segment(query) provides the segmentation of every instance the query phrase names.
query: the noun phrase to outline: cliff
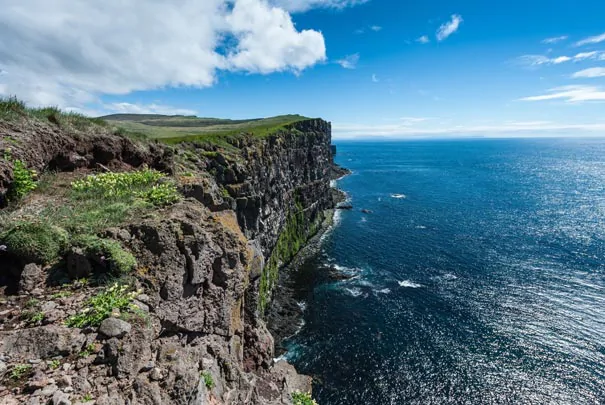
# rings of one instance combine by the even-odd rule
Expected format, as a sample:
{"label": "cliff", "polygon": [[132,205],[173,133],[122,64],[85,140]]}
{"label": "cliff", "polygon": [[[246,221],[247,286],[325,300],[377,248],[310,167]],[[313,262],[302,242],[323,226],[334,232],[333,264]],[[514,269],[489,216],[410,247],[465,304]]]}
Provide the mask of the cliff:
{"label": "cliff", "polygon": [[333,170],[330,124],[321,120],[301,120],[265,136],[240,135],[211,143],[201,141],[170,146],[152,142],[134,142],[106,125],[77,126],[25,118],[0,121],[0,200],[2,225],[0,232],[0,403],[67,404],[94,400],[96,404],[291,404],[294,391],[310,392],[310,377],[298,375],[290,364],[273,361],[274,344],[263,319],[274,292],[280,267],[289,262],[330,216],[334,202],[329,183]]}

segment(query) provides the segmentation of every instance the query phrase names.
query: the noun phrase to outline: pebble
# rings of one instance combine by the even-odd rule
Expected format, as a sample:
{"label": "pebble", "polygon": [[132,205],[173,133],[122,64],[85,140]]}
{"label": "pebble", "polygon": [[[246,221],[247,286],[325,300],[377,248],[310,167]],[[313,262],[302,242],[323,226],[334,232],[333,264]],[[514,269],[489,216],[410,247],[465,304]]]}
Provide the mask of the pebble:
{"label": "pebble", "polygon": [[154,367],[149,376],[149,378],[152,380],[157,381],[162,379],[162,374],[161,369],[160,369],[156,367],[155,369]]}
{"label": "pebble", "polygon": [[56,391],[53,395],[52,400],[52,404],[55,405],[71,405],[71,401],[69,400],[69,396],[65,393],[61,391]]}

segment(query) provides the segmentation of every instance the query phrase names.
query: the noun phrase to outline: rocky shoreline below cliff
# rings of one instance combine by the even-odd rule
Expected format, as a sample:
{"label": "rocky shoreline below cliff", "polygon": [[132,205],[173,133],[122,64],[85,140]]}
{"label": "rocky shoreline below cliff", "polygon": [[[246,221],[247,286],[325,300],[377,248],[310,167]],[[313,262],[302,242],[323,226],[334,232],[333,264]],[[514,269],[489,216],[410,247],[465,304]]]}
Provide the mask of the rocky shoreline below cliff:
{"label": "rocky shoreline below cliff", "polygon": [[[193,143],[171,146],[133,141],[104,126],[66,128],[52,122],[26,119],[0,122],[0,200],[2,224],[0,236],[0,403],[66,405],[78,403],[115,404],[291,404],[293,392],[310,392],[310,378],[299,375],[287,362],[274,362],[274,341],[265,324],[265,314],[275,307],[281,269],[286,263],[299,261],[297,254],[313,236],[319,237],[337,202],[329,185],[334,169],[329,122],[308,119],[291,125],[271,136],[257,138],[245,134],[227,139],[224,145]],[[24,178],[30,188],[24,193],[16,193]],[[113,194],[94,194],[105,187]],[[117,195],[114,189],[124,182],[125,186]]]}

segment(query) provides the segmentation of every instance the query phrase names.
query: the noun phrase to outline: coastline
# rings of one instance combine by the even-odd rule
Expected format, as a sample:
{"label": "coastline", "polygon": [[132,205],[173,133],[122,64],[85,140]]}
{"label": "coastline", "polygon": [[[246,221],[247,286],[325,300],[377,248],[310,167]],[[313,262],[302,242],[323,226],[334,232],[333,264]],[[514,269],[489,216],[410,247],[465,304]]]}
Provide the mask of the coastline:
{"label": "coastline", "polygon": [[289,264],[283,267],[280,271],[275,294],[267,313],[266,321],[269,331],[274,338],[275,354],[277,359],[287,352],[283,344],[285,340],[297,334],[304,325],[303,320],[304,308],[297,296],[301,289],[296,287],[296,277],[301,269],[306,265],[316,266],[315,262],[325,238],[338,223],[337,218],[339,214],[338,205],[347,199],[346,192],[336,187],[335,182],[351,174],[350,170],[334,165],[331,175],[331,192],[335,207],[326,211],[326,217],[317,233],[309,239],[305,245],[296,255]]}

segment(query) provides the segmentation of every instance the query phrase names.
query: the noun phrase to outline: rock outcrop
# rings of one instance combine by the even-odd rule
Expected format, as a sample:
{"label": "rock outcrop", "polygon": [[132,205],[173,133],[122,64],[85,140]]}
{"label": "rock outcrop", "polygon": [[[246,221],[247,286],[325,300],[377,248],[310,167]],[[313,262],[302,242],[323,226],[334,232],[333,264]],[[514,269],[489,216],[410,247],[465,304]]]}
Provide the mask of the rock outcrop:
{"label": "rock outcrop", "polygon": [[[335,204],[329,182],[333,175],[330,124],[321,120],[308,120],[293,124],[279,133],[262,138],[242,136],[232,140],[229,148],[198,144],[171,147],[154,144],[141,145],[116,135],[73,136],[51,126],[22,127],[0,123],[0,150],[8,147],[8,139],[25,140],[12,147],[12,154],[40,171],[49,169],[62,171],[103,166],[125,169],[146,165],[171,173],[188,172],[180,181],[183,201],[104,232],[103,237],[117,241],[136,257],[136,270],[128,277],[132,298],[127,317],[117,309],[97,327],[66,327],[66,319],[79,312],[89,298],[105,288],[76,280],[97,270],[82,251],[73,250],[60,262],[43,268],[0,251],[4,295],[0,300],[0,403],[71,404],[93,399],[99,404],[290,404],[292,391],[309,391],[311,380],[283,361],[274,364],[274,343],[263,319],[275,289],[279,269],[296,255],[310,237],[317,234]],[[4,197],[12,182],[11,164],[0,161],[0,197]],[[75,280],[66,288],[57,280]],[[39,146],[47,136],[47,146]]]}

